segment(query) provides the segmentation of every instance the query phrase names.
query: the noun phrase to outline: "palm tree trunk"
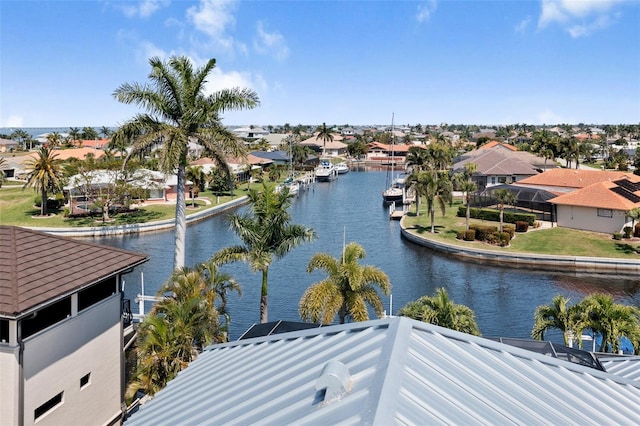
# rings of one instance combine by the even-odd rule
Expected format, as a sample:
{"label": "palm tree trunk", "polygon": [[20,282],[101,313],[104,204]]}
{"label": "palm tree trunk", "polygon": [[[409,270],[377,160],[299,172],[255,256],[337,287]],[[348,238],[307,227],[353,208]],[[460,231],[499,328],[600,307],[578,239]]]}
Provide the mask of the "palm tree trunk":
{"label": "palm tree trunk", "polygon": [[41,216],[46,216],[47,214],[47,193],[46,188],[43,184],[43,186],[41,189]]}
{"label": "palm tree trunk", "polygon": [[185,188],[185,165],[181,162],[178,167],[177,174],[177,180],[176,191],[177,195],[176,202],[175,227],[175,240],[174,263],[174,270],[184,267],[185,263],[186,235],[186,200],[184,188]]}
{"label": "palm tree trunk", "polygon": [[262,270],[262,286],[261,290],[260,311],[260,322],[264,323],[268,322],[268,266]]}
{"label": "palm tree trunk", "polygon": [[499,230],[502,234],[503,230],[503,222],[504,206],[501,205],[500,208],[500,226]]}
{"label": "palm tree trunk", "polygon": [[466,228],[467,232],[469,230],[470,212],[470,195],[467,191],[466,198]]}
{"label": "palm tree trunk", "polygon": [[430,208],[431,229],[431,233],[435,233],[435,206],[433,201],[432,204]]}

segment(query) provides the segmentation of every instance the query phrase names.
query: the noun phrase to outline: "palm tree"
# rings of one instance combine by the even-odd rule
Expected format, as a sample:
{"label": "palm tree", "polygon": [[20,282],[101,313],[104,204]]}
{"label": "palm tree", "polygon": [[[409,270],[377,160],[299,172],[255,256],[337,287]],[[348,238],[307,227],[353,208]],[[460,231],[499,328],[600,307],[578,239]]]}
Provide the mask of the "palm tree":
{"label": "palm tree", "polygon": [[60,133],[58,132],[54,132],[47,134],[46,139],[48,148],[53,149],[57,148],[62,142],[62,137]]}
{"label": "palm tree", "polygon": [[39,191],[41,195],[41,216],[47,216],[47,196],[48,192],[58,192],[62,186],[63,173],[61,167],[56,159],[57,155],[53,150],[47,147],[42,147],[36,152],[36,156],[24,163],[28,172],[27,177],[27,181],[22,189],[33,187],[35,191]]}
{"label": "palm tree", "polygon": [[534,314],[534,325],[531,333],[531,337],[538,340],[544,340],[544,333],[552,329],[556,329],[562,332],[565,346],[570,346],[570,341],[571,335],[580,336],[584,327],[580,317],[580,309],[578,305],[568,306],[571,299],[559,294],[554,297],[549,305],[541,305],[536,308]]}
{"label": "palm tree", "polygon": [[27,141],[31,138],[29,134],[25,130],[21,129],[16,129],[11,135],[11,139],[15,140],[16,141],[21,145],[24,150],[27,150]]}
{"label": "palm tree", "polygon": [[635,230],[635,221],[639,220],[640,218],[640,208],[636,208],[629,210],[626,214],[626,216],[632,219],[632,223],[631,227],[633,233]]}
{"label": "palm tree", "polygon": [[512,205],[516,202],[516,198],[515,194],[511,191],[507,189],[503,188],[494,191],[493,195],[497,202],[500,212],[500,224],[499,231],[503,233],[503,224],[504,210],[506,205]]}
{"label": "palm tree", "polygon": [[104,126],[103,125],[100,129],[99,134],[104,138],[106,138],[111,135],[112,131],[108,127]]}
{"label": "palm tree", "polygon": [[399,311],[398,315],[408,317],[417,320],[473,335],[481,335],[475,319],[475,313],[468,306],[455,304],[448,296],[446,289],[442,288],[438,288],[434,297],[424,296],[415,301],[410,302]]}
{"label": "palm tree", "polygon": [[70,127],[68,133],[70,142],[73,144],[73,143],[78,141],[81,135],[81,132],[79,128],[75,127]]}
{"label": "palm tree", "polygon": [[451,200],[452,190],[452,185],[446,174],[441,174],[434,170],[420,172],[418,180],[420,182],[416,189],[416,200],[421,195],[425,197],[427,201],[427,209],[430,216],[431,228],[431,232],[435,234],[435,205],[438,204],[443,215],[446,213],[446,202]]}
{"label": "palm tree", "polygon": [[333,140],[333,136],[331,133],[329,128],[327,128],[326,124],[323,122],[322,126],[317,127],[318,134],[316,135],[316,139],[321,140],[323,143],[323,148],[322,155],[324,156],[326,152],[326,143],[328,142],[332,142]]}
{"label": "palm tree", "polygon": [[126,104],[136,104],[146,109],[147,113],[139,114],[119,128],[114,136],[118,137],[137,136],[127,160],[134,154],[160,144],[160,165],[163,171],[170,173],[177,172],[177,196],[175,220],[175,235],[174,270],[184,266],[185,252],[186,217],[184,188],[185,184],[185,169],[187,164],[188,142],[192,139],[205,147],[208,155],[216,160],[218,165],[230,174],[225,158],[228,153],[234,157],[243,157],[245,153],[244,145],[232,132],[224,128],[220,120],[220,115],[228,110],[252,108],[260,104],[255,91],[244,89],[224,89],[208,96],[204,94],[207,78],[215,66],[215,59],[211,59],[202,67],[195,70],[187,57],[172,57],[166,63],[155,57],[150,60],[152,70],[149,76],[150,84],[142,85],[137,83],[121,85],[114,93],[114,97],[119,101]]}
{"label": "palm tree", "polygon": [[240,260],[247,262],[253,271],[260,271],[262,275],[260,310],[260,320],[262,324],[268,321],[268,268],[275,258],[281,258],[298,245],[306,241],[310,241],[316,237],[314,230],[300,225],[290,224],[291,216],[288,210],[291,203],[292,195],[287,191],[276,192],[275,185],[263,181],[261,191],[251,188],[248,193],[250,205],[249,212],[242,214],[234,214],[229,217],[230,227],[244,244],[221,249],[211,258],[219,264]]}
{"label": "palm tree", "polygon": [[186,167],[185,172],[185,179],[191,181],[193,184],[191,188],[192,196],[192,206],[195,207],[195,200],[200,190],[203,186],[206,180],[206,175],[204,171],[202,166],[199,165],[195,166],[190,166]]}
{"label": "palm tree", "polygon": [[236,291],[241,298],[242,294],[242,289],[239,283],[229,274],[220,272],[218,264],[212,260],[199,264],[198,268],[205,285],[208,290],[213,292],[217,297],[219,305],[217,308],[219,314],[225,318],[225,326],[221,329],[228,333],[230,318],[227,308],[228,298],[228,291]]}
{"label": "palm tree", "polygon": [[463,192],[465,201],[466,213],[466,219],[465,223],[466,227],[466,230],[469,230],[470,210],[471,194],[477,191],[477,184],[470,180],[464,180],[459,186],[459,190]]}
{"label": "palm tree", "polygon": [[594,332],[594,337],[597,332],[602,336],[599,352],[608,352],[609,348],[612,352],[618,352],[620,343],[620,337],[626,337],[632,342],[637,353],[640,353],[640,309],[636,307],[623,305],[614,303],[612,296],[610,295],[596,293],[585,297],[579,304],[579,308],[583,314],[583,320],[586,324],[586,328],[591,328]]}
{"label": "palm tree", "polygon": [[130,397],[139,389],[151,395],[161,389],[194,359],[202,349],[213,342],[224,341],[219,324],[217,310],[215,306],[216,294],[208,285],[207,281],[199,271],[188,268],[182,268],[175,271],[170,278],[160,289],[158,294],[162,297],[142,323],[139,330],[137,346],[137,365],[133,380],[127,392]]}
{"label": "palm tree", "polygon": [[371,306],[378,317],[383,317],[383,305],[376,287],[380,289],[384,295],[390,294],[391,285],[388,276],[378,268],[368,265],[363,266],[358,263],[358,259],[365,259],[366,253],[362,246],[356,243],[350,243],[344,249],[340,260],[326,253],[317,253],[311,259],[307,267],[307,272],[312,272],[319,269],[328,272],[328,277],[308,288],[303,295],[299,303],[299,312],[302,319],[316,323],[331,324],[338,314],[340,324],[344,324],[347,317],[357,322],[369,320],[367,305]]}
{"label": "palm tree", "polygon": [[429,158],[429,152],[425,149],[418,146],[413,146],[409,148],[405,161],[406,165],[418,170],[419,171],[427,169]]}
{"label": "palm tree", "polygon": [[0,187],[2,187],[3,182],[4,184],[5,176],[4,169],[7,165],[7,162],[5,158],[4,157],[0,157]]}

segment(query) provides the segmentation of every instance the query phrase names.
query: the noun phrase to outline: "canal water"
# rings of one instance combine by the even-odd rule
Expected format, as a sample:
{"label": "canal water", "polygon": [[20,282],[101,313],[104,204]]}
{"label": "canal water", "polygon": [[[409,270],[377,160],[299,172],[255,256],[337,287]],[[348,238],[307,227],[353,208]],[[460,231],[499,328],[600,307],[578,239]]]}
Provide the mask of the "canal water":
{"label": "canal water", "polygon": [[[333,182],[318,183],[296,196],[291,208],[294,223],[314,227],[318,237],[314,242],[301,245],[281,259],[274,261],[269,270],[269,320],[299,321],[298,303],[305,289],[324,278],[322,272],[306,273],[306,267],[313,254],[323,251],[339,258],[345,237],[347,243],[356,242],[363,246],[368,256],[359,263],[378,267],[390,277],[393,296],[383,298],[387,313],[394,313],[408,302],[425,295],[434,295],[437,288],[444,287],[454,302],[468,306],[474,311],[482,336],[528,338],[533,324],[534,309],[541,304],[548,304],[555,295],[562,294],[577,302],[592,292],[604,292],[612,294],[616,302],[640,306],[640,280],[620,279],[615,277],[581,276],[572,273],[555,274],[528,269],[484,265],[444,256],[401,239],[398,221],[390,221],[387,208],[383,207],[381,193],[384,189],[386,175],[385,171],[352,171]],[[143,275],[146,294],[154,294],[172,270],[174,233],[170,231],[100,238],[96,242],[148,254],[151,260],[125,276],[125,297],[133,301],[140,292]],[[230,337],[235,340],[254,323],[259,322],[259,308],[261,275],[250,271],[246,263],[224,265],[224,271],[232,274],[242,286],[243,293],[241,299],[234,293],[229,296],[229,307],[231,318]],[[207,259],[220,248],[240,243],[228,227],[226,212],[187,227],[186,265],[191,267]],[[552,340],[560,340],[559,334],[547,336]]]}

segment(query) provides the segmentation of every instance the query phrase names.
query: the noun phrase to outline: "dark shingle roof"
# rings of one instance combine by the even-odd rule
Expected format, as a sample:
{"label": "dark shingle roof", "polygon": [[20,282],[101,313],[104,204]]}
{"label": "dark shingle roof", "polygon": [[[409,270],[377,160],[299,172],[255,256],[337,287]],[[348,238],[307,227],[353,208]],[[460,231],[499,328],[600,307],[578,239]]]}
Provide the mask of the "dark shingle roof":
{"label": "dark shingle roof", "polygon": [[49,234],[13,226],[0,226],[0,315],[17,316],[43,303],[54,300],[59,297],[135,266],[149,259],[146,255]]}

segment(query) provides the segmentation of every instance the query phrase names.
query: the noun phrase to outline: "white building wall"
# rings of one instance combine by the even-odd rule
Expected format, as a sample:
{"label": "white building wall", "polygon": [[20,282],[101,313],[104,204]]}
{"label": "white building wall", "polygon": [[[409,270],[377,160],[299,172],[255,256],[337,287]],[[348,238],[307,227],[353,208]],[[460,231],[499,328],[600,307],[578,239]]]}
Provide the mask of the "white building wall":
{"label": "white building wall", "polygon": [[0,343],[0,425],[13,425],[18,424],[19,415],[18,382],[19,377],[18,362],[19,347],[16,345],[11,346],[7,343]]}
{"label": "white building wall", "polygon": [[[120,294],[115,295],[66,320],[55,326],[25,340],[24,361],[24,378],[25,384],[24,425],[36,424],[34,420],[34,410],[61,392],[64,392],[62,403],[37,420],[38,425],[91,425],[105,424],[120,414],[121,407],[122,337],[120,311]],[[89,383],[81,389],[80,379],[90,373]]]}
{"label": "white building wall", "polygon": [[[557,224],[561,227],[606,233],[621,232],[625,225],[626,221],[626,217],[625,212],[617,210],[599,209],[585,207],[557,205]],[[609,212],[612,214],[608,217]]]}

